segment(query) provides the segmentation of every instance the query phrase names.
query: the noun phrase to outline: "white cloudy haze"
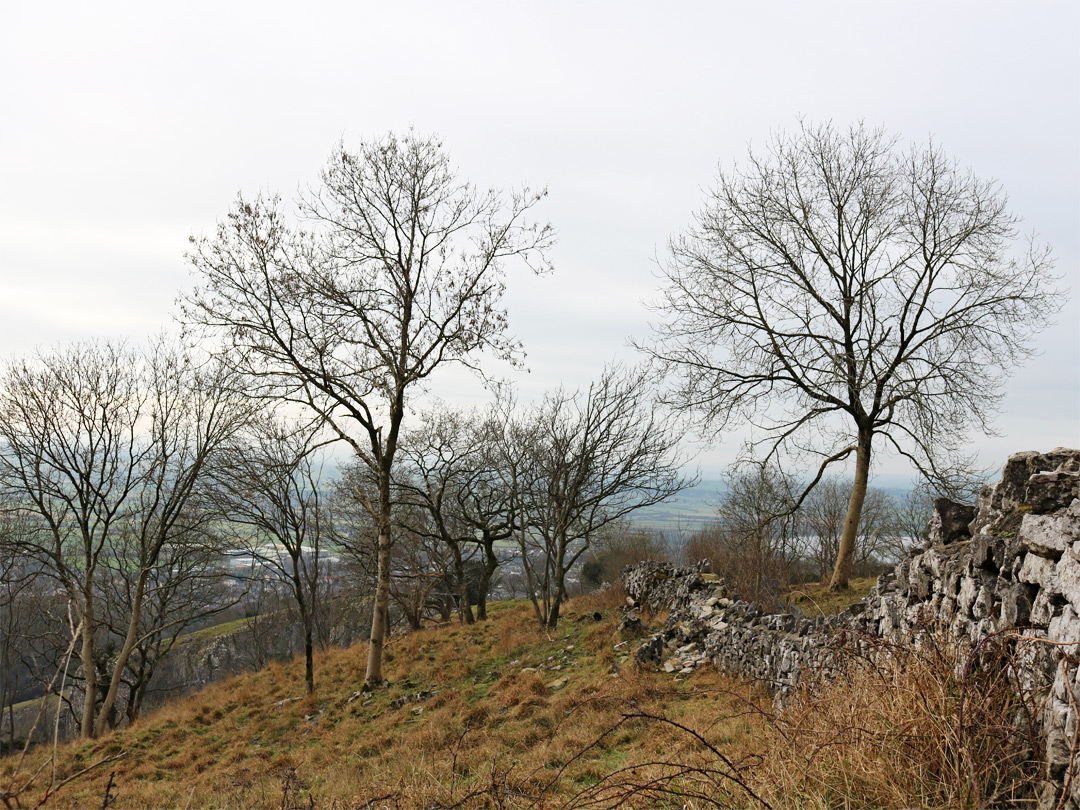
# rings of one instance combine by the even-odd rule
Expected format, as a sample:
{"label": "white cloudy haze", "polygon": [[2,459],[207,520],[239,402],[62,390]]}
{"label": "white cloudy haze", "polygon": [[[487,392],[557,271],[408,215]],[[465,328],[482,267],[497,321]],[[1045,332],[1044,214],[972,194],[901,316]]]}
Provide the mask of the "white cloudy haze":
{"label": "white cloudy haze", "polygon": [[[635,359],[626,339],[647,336],[649,315],[640,302],[656,290],[655,263],[670,236],[688,225],[721,161],[728,165],[777,128],[794,126],[799,118],[879,124],[908,140],[934,140],[981,176],[998,178],[1027,227],[1054,247],[1065,288],[1080,290],[1080,3],[1042,2],[588,2],[569,2],[143,3],[9,3],[0,32],[0,352],[4,359],[70,339],[125,336],[137,341],[169,324],[177,292],[190,282],[183,257],[188,234],[211,230],[239,190],[293,192],[312,180],[333,145],[410,127],[440,134],[463,175],[482,185],[545,184],[551,193],[540,212],[560,231],[553,277],[509,279],[511,325],[530,353],[526,396],[556,384],[585,385],[610,358]],[[971,437],[985,464],[997,465],[1013,450],[1080,444],[1080,307],[1075,293],[1039,345],[1042,353],[1014,377],[997,423],[1003,438]],[[739,448],[734,438],[701,456],[705,474],[716,472]],[[465,396],[461,381],[446,380],[448,394]],[[902,473],[899,462],[885,460],[879,470]]]}

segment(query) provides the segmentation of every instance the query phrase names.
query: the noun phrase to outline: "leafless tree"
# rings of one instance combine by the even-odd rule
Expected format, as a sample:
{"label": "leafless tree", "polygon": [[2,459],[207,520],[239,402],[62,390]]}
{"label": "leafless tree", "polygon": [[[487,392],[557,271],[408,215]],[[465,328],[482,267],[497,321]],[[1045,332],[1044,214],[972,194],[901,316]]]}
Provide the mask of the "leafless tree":
{"label": "leafless tree", "polygon": [[16,745],[15,717],[13,707],[28,684],[24,682],[22,661],[26,638],[31,632],[33,617],[31,600],[27,598],[43,578],[36,565],[20,551],[22,538],[32,529],[28,524],[29,514],[12,497],[0,495],[0,752],[14,749]]}
{"label": "leafless tree", "polygon": [[[121,687],[109,716],[104,718],[107,725],[116,726],[121,712],[129,723],[135,721],[141,713],[160,663],[167,657],[184,635],[211,621],[237,604],[244,594],[231,592],[227,586],[228,578],[220,566],[223,540],[217,524],[208,520],[199,531],[192,531],[162,548],[155,566],[142,578],[131,576],[130,560],[137,559],[138,537],[123,531],[110,544],[110,550],[102,562],[102,576],[98,578],[101,638],[109,640],[104,647],[98,642],[99,666],[108,667],[114,663],[117,652],[114,642],[125,638],[136,606],[141,601],[136,639],[121,675]],[[213,512],[206,510],[203,515],[213,518]]]}
{"label": "leafless tree", "polygon": [[581,569],[582,579],[585,584],[592,587],[600,586],[604,582],[615,583],[625,566],[648,560],[669,561],[671,552],[661,531],[651,528],[634,524],[632,520],[624,518],[603,527],[591,541],[589,553]]}
{"label": "leafless tree", "polygon": [[474,539],[469,527],[452,508],[458,487],[474,466],[465,432],[465,419],[458,413],[443,409],[426,413],[421,426],[407,433],[401,446],[403,463],[396,480],[399,497],[411,506],[417,519],[411,523],[413,532],[432,541],[445,545],[452,558],[452,574],[448,582],[456,593],[460,621],[468,625],[474,622],[465,575],[465,562],[470,544]]}
{"label": "leafless tree", "polygon": [[724,477],[724,487],[717,505],[717,517],[712,523],[691,535],[686,544],[685,553],[689,562],[709,559],[715,572],[724,576],[732,590],[747,600],[772,602],[776,597],[779,588],[792,580],[795,566],[803,553],[803,538],[798,530],[799,524],[791,512],[797,482],[774,465],[751,464],[734,466]]}
{"label": "leafless tree", "polygon": [[325,571],[326,542],[330,535],[328,524],[331,519],[321,488],[322,465],[316,453],[324,443],[307,425],[294,424],[267,416],[252,421],[245,433],[245,439],[216,470],[221,514],[230,522],[246,529],[244,540],[255,563],[255,577],[267,576],[286,587],[298,612],[304,641],[306,690],[308,695],[315,694],[314,659],[316,617],[325,588],[322,581]]}
{"label": "leafless tree", "polygon": [[[480,619],[486,618],[486,600],[491,580],[499,564],[495,544],[513,537],[514,502],[504,482],[489,420],[477,413],[460,413],[440,406],[423,414],[420,427],[408,433],[402,449],[404,459],[398,489],[402,500],[422,510],[426,518],[413,529],[446,545],[451,552],[453,563],[452,585],[457,594],[459,615],[464,624],[474,623],[472,604],[474,596]],[[473,553],[482,554],[482,562],[478,562],[479,581],[471,584],[466,570],[478,570],[466,564]]]}
{"label": "leafless tree", "polygon": [[503,562],[497,551],[498,545],[513,538],[515,527],[523,520],[507,469],[503,465],[506,455],[500,450],[499,442],[503,432],[498,395],[494,404],[472,421],[470,434],[475,452],[476,461],[455,492],[455,510],[460,520],[471,528],[482,556],[474,568],[477,572],[475,588],[476,594],[477,619],[487,620],[487,602]]}
{"label": "leafless tree", "polygon": [[[420,506],[403,497],[397,484],[401,477],[400,471],[395,470],[391,501],[394,508],[388,599],[384,623],[389,630],[398,618],[403,618],[411,629],[419,629],[425,619],[434,614],[447,621],[452,611],[452,591],[447,583],[451,578],[450,553],[428,529],[430,518]],[[375,512],[377,485],[370,469],[360,462],[344,465],[337,487],[334,529],[336,541],[346,554],[355,579],[369,585],[362,589],[374,609],[371,597],[378,570],[378,547],[372,540],[378,536],[378,524]]]}
{"label": "leafless tree", "polygon": [[184,301],[184,318],[218,335],[229,359],[248,376],[251,393],[302,403],[321,418],[374,474],[377,482],[377,584],[365,683],[372,687],[382,684],[382,656],[391,571],[392,525],[391,476],[408,399],[441,366],[458,363],[475,369],[484,352],[510,360],[520,357],[519,344],[506,336],[506,314],[501,305],[506,260],[519,258],[539,269],[546,269],[545,253],[554,238],[550,226],[529,224],[527,214],[543,195],[524,189],[507,196],[495,191],[481,192],[458,179],[439,141],[410,134],[365,142],[356,153],[336,148],[322,173],[320,184],[299,201],[308,231],[290,225],[278,199],[240,200],[212,238],[194,239],[190,258],[201,283]]}
{"label": "leafless tree", "polygon": [[427,516],[418,510],[406,508],[399,511],[403,518],[397,525],[397,538],[392,554],[391,599],[411,630],[421,629],[424,620],[435,616],[441,621],[449,621],[453,613],[453,559],[450,549],[430,534],[415,531],[409,526],[417,524],[410,517],[426,520]]}
{"label": "leafless tree", "polygon": [[290,649],[281,643],[294,625],[289,621],[288,610],[290,600],[287,594],[283,593],[278,581],[256,575],[257,565],[253,564],[245,586],[243,602],[246,621],[242,627],[246,643],[241,649],[244,654],[244,665],[255,671],[263,669],[274,657]]}
{"label": "leafless tree", "polygon": [[643,507],[662,502],[691,483],[680,471],[683,461],[679,449],[680,434],[651,403],[644,373],[612,365],[583,393],[556,389],[528,414],[508,423],[504,440],[508,486],[516,493],[522,518],[518,520],[516,534],[531,601],[541,626],[554,629],[558,622],[561,602],[566,598],[567,575],[601,529]]}
{"label": "leafless tree", "polygon": [[[83,736],[95,736],[97,716],[112,717],[128,659],[145,633],[143,610],[148,599],[153,599],[153,575],[173,548],[203,537],[207,518],[196,506],[206,467],[246,418],[226,369],[218,364],[197,365],[188,354],[159,341],[144,355],[111,344],[84,344],[9,365],[0,377],[0,484],[34,516],[33,531],[21,540],[21,550],[39,563],[66,593],[81,626],[80,657],[86,687],[80,728]],[[101,585],[116,564],[133,584],[132,600],[115,659],[109,663],[99,710],[95,639],[102,628]]]}
{"label": "leafless tree", "polygon": [[[4,373],[0,406],[0,431],[4,485],[11,497],[22,500],[42,519],[37,531],[24,541],[23,550],[37,557],[54,575],[80,614],[82,638],[80,656],[84,673],[95,673],[94,638],[96,629],[95,580],[107,535],[122,518],[121,506],[135,488],[135,471],[142,461],[143,448],[138,439],[138,426],[145,402],[133,353],[113,346],[82,346],[29,363],[11,364]],[[96,678],[88,676],[81,730],[85,737],[95,734]]]}
{"label": "leafless tree", "polygon": [[784,453],[817,457],[821,470],[855,454],[854,482],[831,587],[847,586],[873,453],[884,449],[907,458],[930,480],[943,485],[968,466],[965,432],[973,426],[987,432],[1005,375],[1031,353],[1032,339],[1059,307],[1050,251],[1030,241],[1016,250],[1018,223],[998,185],[963,170],[934,144],[902,151],[894,138],[859,123],[847,130],[803,124],[795,135],[776,134],[763,154],[751,152],[746,164],[721,173],[694,226],[672,242],[654,339],[645,349],[665,377],[678,382],[667,393],[672,405],[696,413],[714,435],[735,422],[749,422],[755,430],[749,452],[768,461]]}
{"label": "leafless tree", "polygon": [[933,514],[934,493],[923,483],[919,483],[906,493],[896,504],[895,521],[901,545],[896,552],[901,553],[907,552],[913,546],[924,542],[928,539],[929,524]]}
{"label": "leafless tree", "polygon": [[340,465],[338,477],[330,483],[331,510],[334,518],[330,525],[333,546],[342,551],[341,573],[348,582],[349,599],[359,616],[360,624],[370,629],[372,619],[370,614],[374,601],[378,551],[377,543],[378,531],[377,522],[371,511],[377,503],[376,487],[371,469],[359,462],[347,462]]}

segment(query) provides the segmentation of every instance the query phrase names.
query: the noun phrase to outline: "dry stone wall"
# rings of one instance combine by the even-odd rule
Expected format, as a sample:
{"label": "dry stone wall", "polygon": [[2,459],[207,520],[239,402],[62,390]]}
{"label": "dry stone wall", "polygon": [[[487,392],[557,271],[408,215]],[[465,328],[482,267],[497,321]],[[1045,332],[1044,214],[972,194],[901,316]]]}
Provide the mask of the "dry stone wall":
{"label": "dry stone wall", "polygon": [[1041,717],[1048,770],[1043,803],[1048,807],[1068,805],[1080,808],[1080,774],[1076,753],[1080,737],[1077,708],[1080,697],[1080,450],[1059,448],[1047,453],[1028,452],[1011,455],[998,482],[985,486],[973,506],[937,500],[926,546],[917,548],[892,571],[882,576],[868,597],[836,616],[812,619],[796,614],[764,614],[757,605],[729,599],[723,580],[697,566],[682,568],[651,562],[628,568],[624,575],[632,622],[635,610],[672,610],[665,627],[636,652],[638,660],[657,664],[670,672],[687,672],[707,661],[731,673],[767,683],[783,700],[808,667],[827,668],[838,663],[841,649],[879,639],[895,643],[915,643],[921,633],[938,631],[961,645],[974,645],[994,634],[1009,633],[1024,666],[1023,677],[1043,700]]}

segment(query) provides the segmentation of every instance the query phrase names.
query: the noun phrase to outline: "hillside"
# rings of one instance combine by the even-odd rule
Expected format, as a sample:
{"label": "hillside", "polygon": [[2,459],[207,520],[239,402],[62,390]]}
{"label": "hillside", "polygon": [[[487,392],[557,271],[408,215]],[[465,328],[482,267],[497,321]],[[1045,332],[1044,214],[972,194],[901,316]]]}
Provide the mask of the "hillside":
{"label": "hillside", "polygon": [[[388,689],[369,694],[359,691],[366,651],[363,645],[323,652],[316,661],[317,696],[303,698],[303,666],[300,660],[224,681],[99,740],[60,746],[53,772],[47,747],[33,751],[25,761],[10,756],[0,766],[0,790],[7,790],[11,805],[36,806],[50,778],[57,784],[88,767],[94,768],[47,799],[46,807],[389,807],[531,807],[780,806],[833,807],[842,797],[864,806],[974,806],[977,797],[963,791],[966,760],[922,743],[950,722],[950,674],[946,663],[937,693],[932,674],[920,668],[916,690],[897,672],[875,687],[879,673],[815,691],[814,699],[781,718],[773,714],[771,699],[762,691],[706,668],[684,677],[639,668],[630,656],[638,641],[619,634],[621,593],[572,600],[556,633],[540,632],[528,603],[496,603],[486,624],[432,628],[394,639],[387,651]],[[928,714],[894,696],[924,695]],[[852,716],[870,706],[856,736],[851,735]],[[11,795],[35,773],[36,782],[20,796]]]}
{"label": "hillside", "polygon": [[[632,646],[615,649],[620,611],[583,601],[572,606],[555,635],[539,632],[528,604],[495,604],[490,622],[470,627],[450,626],[425,630],[395,640],[386,652],[390,688],[369,695],[361,692],[365,646],[323,653],[316,662],[317,696],[303,699],[303,661],[273,665],[257,673],[233,678],[145,718],[135,726],[91,742],[76,742],[59,748],[58,781],[105,757],[119,756],[65,787],[47,806],[101,806],[111,774],[116,808],[156,806],[218,807],[347,806],[446,806],[479,792],[467,805],[487,806],[492,788],[504,793],[512,804],[547,792],[551,799],[567,799],[623,764],[653,760],[690,743],[676,728],[636,718],[601,739],[626,714],[648,712],[687,720],[725,735],[736,752],[757,723],[738,708],[747,691],[716,674],[702,673],[689,682],[621,666]],[[39,748],[20,769],[24,778],[36,768],[47,752]],[[17,758],[6,759],[2,771],[5,787]],[[33,805],[40,793],[32,791],[23,803]]]}

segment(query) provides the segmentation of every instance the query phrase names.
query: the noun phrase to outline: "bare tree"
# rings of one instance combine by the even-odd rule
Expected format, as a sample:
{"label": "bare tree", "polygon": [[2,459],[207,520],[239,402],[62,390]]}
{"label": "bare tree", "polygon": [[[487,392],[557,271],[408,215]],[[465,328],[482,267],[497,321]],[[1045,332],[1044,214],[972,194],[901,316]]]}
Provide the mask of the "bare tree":
{"label": "bare tree", "polygon": [[419,518],[411,527],[415,533],[446,546],[452,558],[452,573],[449,584],[456,593],[460,622],[471,625],[475,619],[470,605],[465,573],[465,564],[468,546],[473,540],[470,528],[453,509],[458,487],[474,466],[472,450],[465,435],[465,419],[459,414],[442,409],[428,412],[423,417],[422,426],[407,433],[401,448],[404,462],[397,480],[397,489],[401,499],[410,505]]}
{"label": "bare tree", "polygon": [[924,542],[928,539],[930,521],[934,511],[934,493],[923,483],[919,483],[906,493],[896,504],[895,519],[899,543],[898,554],[906,553],[911,547]]}
{"label": "bare tree", "polygon": [[590,543],[590,550],[581,569],[582,581],[589,586],[598,587],[604,582],[616,582],[621,572],[626,566],[647,560],[669,561],[670,551],[661,530],[636,525],[626,517],[606,526],[594,536]]}
{"label": "bare tree", "polygon": [[403,518],[396,526],[397,538],[392,554],[391,599],[411,630],[421,629],[425,619],[434,616],[443,621],[449,621],[453,612],[453,559],[450,549],[427,531],[422,533],[410,528],[428,517],[415,508],[404,508],[399,511]]}
{"label": "bare tree", "polygon": [[523,189],[507,197],[496,191],[481,192],[459,180],[439,142],[410,133],[363,143],[356,154],[336,148],[321,176],[321,184],[299,202],[310,230],[290,227],[278,199],[240,200],[213,238],[194,239],[190,259],[202,283],[184,301],[184,318],[220,336],[227,355],[248,377],[251,393],[301,403],[319,416],[374,474],[377,482],[377,569],[375,601],[365,682],[371,687],[382,684],[382,650],[390,582],[392,533],[391,475],[408,397],[442,365],[459,364],[474,368],[483,352],[511,360],[520,356],[519,344],[506,336],[506,313],[501,307],[505,261],[514,257],[545,270],[544,253],[554,238],[549,226],[528,224],[527,212],[544,195]]}
{"label": "bare tree", "polygon": [[0,380],[0,483],[34,515],[33,531],[21,540],[21,546],[62,588],[75,609],[81,630],[80,657],[85,687],[80,733],[89,738],[96,734],[99,660],[94,648],[104,610],[97,603],[110,566],[119,564],[134,588],[115,659],[108,662],[100,716],[111,718],[129,656],[146,632],[143,622],[145,601],[155,596],[146,590],[168,550],[202,537],[206,517],[196,506],[207,466],[246,418],[223,366],[198,367],[189,356],[159,341],[145,356],[110,344],[85,344],[8,366]]}
{"label": "bare tree", "polygon": [[567,575],[601,529],[640,508],[667,500],[691,483],[680,471],[679,434],[650,402],[644,373],[612,366],[585,393],[557,389],[519,423],[509,422],[505,437],[509,486],[520,501],[516,534],[531,601],[541,626],[554,629],[558,622],[561,602],[567,597]]}
{"label": "bare tree", "polygon": [[[442,407],[425,412],[419,429],[409,432],[403,445],[404,464],[398,487],[402,500],[422,509],[427,519],[414,527],[415,531],[445,544],[451,553],[453,562],[452,585],[457,594],[459,615],[463,623],[473,624],[472,604],[474,596],[480,619],[486,618],[486,599],[491,580],[499,564],[495,544],[513,537],[515,511],[509,488],[505,486],[489,421],[477,413],[460,413]],[[468,565],[470,554],[482,553],[483,562],[478,563],[479,581],[470,583],[466,570],[478,570]]]}
{"label": "bare tree", "polygon": [[645,348],[665,376],[678,381],[668,394],[673,405],[696,413],[714,434],[741,420],[754,426],[750,452],[768,460],[786,452],[816,456],[821,470],[855,454],[854,481],[831,587],[846,587],[874,451],[885,449],[907,458],[932,482],[946,482],[967,466],[965,430],[973,426],[986,432],[1006,374],[1031,353],[1032,338],[1059,307],[1049,250],[1030,243],[1014,251],[1019,220],[1007,210],[1005,196],[995,182],[978,179],[946,157],[935,144],[899,151],[896,139],[861,124],[846,130],[803,124],[795,136],[777,134],[764,154],[751,153],[746,164],[721,174],[694,227],[672,242],[654,342]]}
{"label": "bare tree", "polygon": [[94,643],[96,627],[95,580],[107,535],[122,518],[121,506],[135,488],[135,477],[144,451],[136,433],[146,397],[140,389],[134,354],[112,346],[80,346],[61,354],[41,357],[37,363],[11,364],[4,374],[0,407],[0,437],[3,441],[1,460],[5,489],[42,518],[36,532],[24,540],[23,549],[41,561],[67,593],[81,619],[80,661],[87,676],[81,734],[95,736],[96,689]]}
{"label": "bare tree", "polygon": [[[388,597],[384,622],[388,629],[393,627],[396,618],[403,618],[411,629],[419,629],[425,619],[434,613],[444,620],[448,620],[452,611],[452,589],[447,583],[452,580],[450,552],[429,528],[430,517],[423,508],[401,493],[400,483],[402,475],[396,464],[391,497],[394,513]],[[370,469],[361,463],[344,465],[337,487],[334,531],[336,540],[350,560],[352,569],[362,582],[375,583],[378,571],[378,547],[372,540],[378,536],[376,482]],[[374,608],[370,594],[374,592],[374,586],[366,591]]]}
{"label": "bare tree", "polygon": [[513,538],[515,527],[523,520],[507,470],[503,465],[505,454],[500,451],[499,440],[503,433],[498,398],[488,410],[472,419],[469,434],[475,462],[454,492],[455,512],[460,520],[471,528],[483,558],[474,567],[478,574],[475,583],[477,614],[479,620],[487,620],[487,602],[503,561],[497,552],[497,545]]}
{"label": "bare tree", "polygon": [[306,693],[310,696],[315,692],[314,669],[315,624],[323,589],[321,580],[325,567],[326,541],[330,534],[327,524],[331,518],[321,497],[321,464],[315,455],[322,444],[308,426],[291,424],[267,416],[251,422],[244,445],[238,447],[218,469],[220,511],[230,522],[246,528],[245,542],[256,564],[255,577],[269,576],[286,587],[297,609],[304,641]]}
{"label": "bare tree", "polygon": [[793,577],[793,569],[803,551],[803,539],[791,510],[794,499],[796,482],[774,465],[752,464],[732,467],[724,477],[724,487],[717,505],[717,517],[713,522],[691,535],[684,551],[689,563],[708,558],[714,571],[722,574],[732,590],[749,600],[771,602],[776,599],[780,587],[789,583]]}
{"label": "bare tree", "polygon": [[[184,635],[211,621],[237,604],[244,594],[229,591],[227,574],[220,567],[224,539],[215,525],[210,523],[197,532],[189,532],[181,542],[168,543],[161,551],[156,564],[144,578],[131,576],[129,561],[134,558],[133,536],[124,534],[120,543],[110,543],[111,549],[103,563],[104,574],[99,580],[102,635],[111,641],[125,638],[137,602],[141,599],[140,617],[134,645],[127,659],[114,707],[105,721],[112,726],[118,723],[121,710],[129,724],[138,718],[148,698],[159,664],[167,657]],[[115,652],[109,654],[108,647],[98,657],[106,665],[113,663]]]}
{"label": "bare tree", "polygon": [[[193,580],[182,568],[162,578],[161,567],[193,564],[196,579],[220,547],[213,514],[205,508],[208,473],[249,417],[250,410],[236,392],[231,373],[216,361],[197,368],[191,356],[161,342],[153,345],[143,364],[143,388],[147,398],[141,442],[145,449],[133,481],[132,498],[124,504],[125,518],[118,531],[103,536],[106,546],[120,538],[127,570],[116,571],[117,575],[133,581],[128,622],[99,714],[110,719],[128,661],[136,646],[178,623],[190,623],[192,617],[214,609],[188,600],[183,617],[169,617],[166,624],[147,628],[143,620],[143,609],[149,600],[176,594],[176,589],[154,590],[174,579]],[[108,558],[115,562],[121,555],[116,552]],[[158,614],[162,620],[169,616],[167,611]]]}
{"label": "bare tree", "polygon": [[17,501],[0,494],[0,754],[16,749],[16,735],[14,705],[28,684],[24,682],[22,660],[26,637],[30,634],[33,618],[29,597],[32,590],[40,588],[41,575],[37,565],[21,552],[22,540],[31,529],[28,523],[28,514]]}

